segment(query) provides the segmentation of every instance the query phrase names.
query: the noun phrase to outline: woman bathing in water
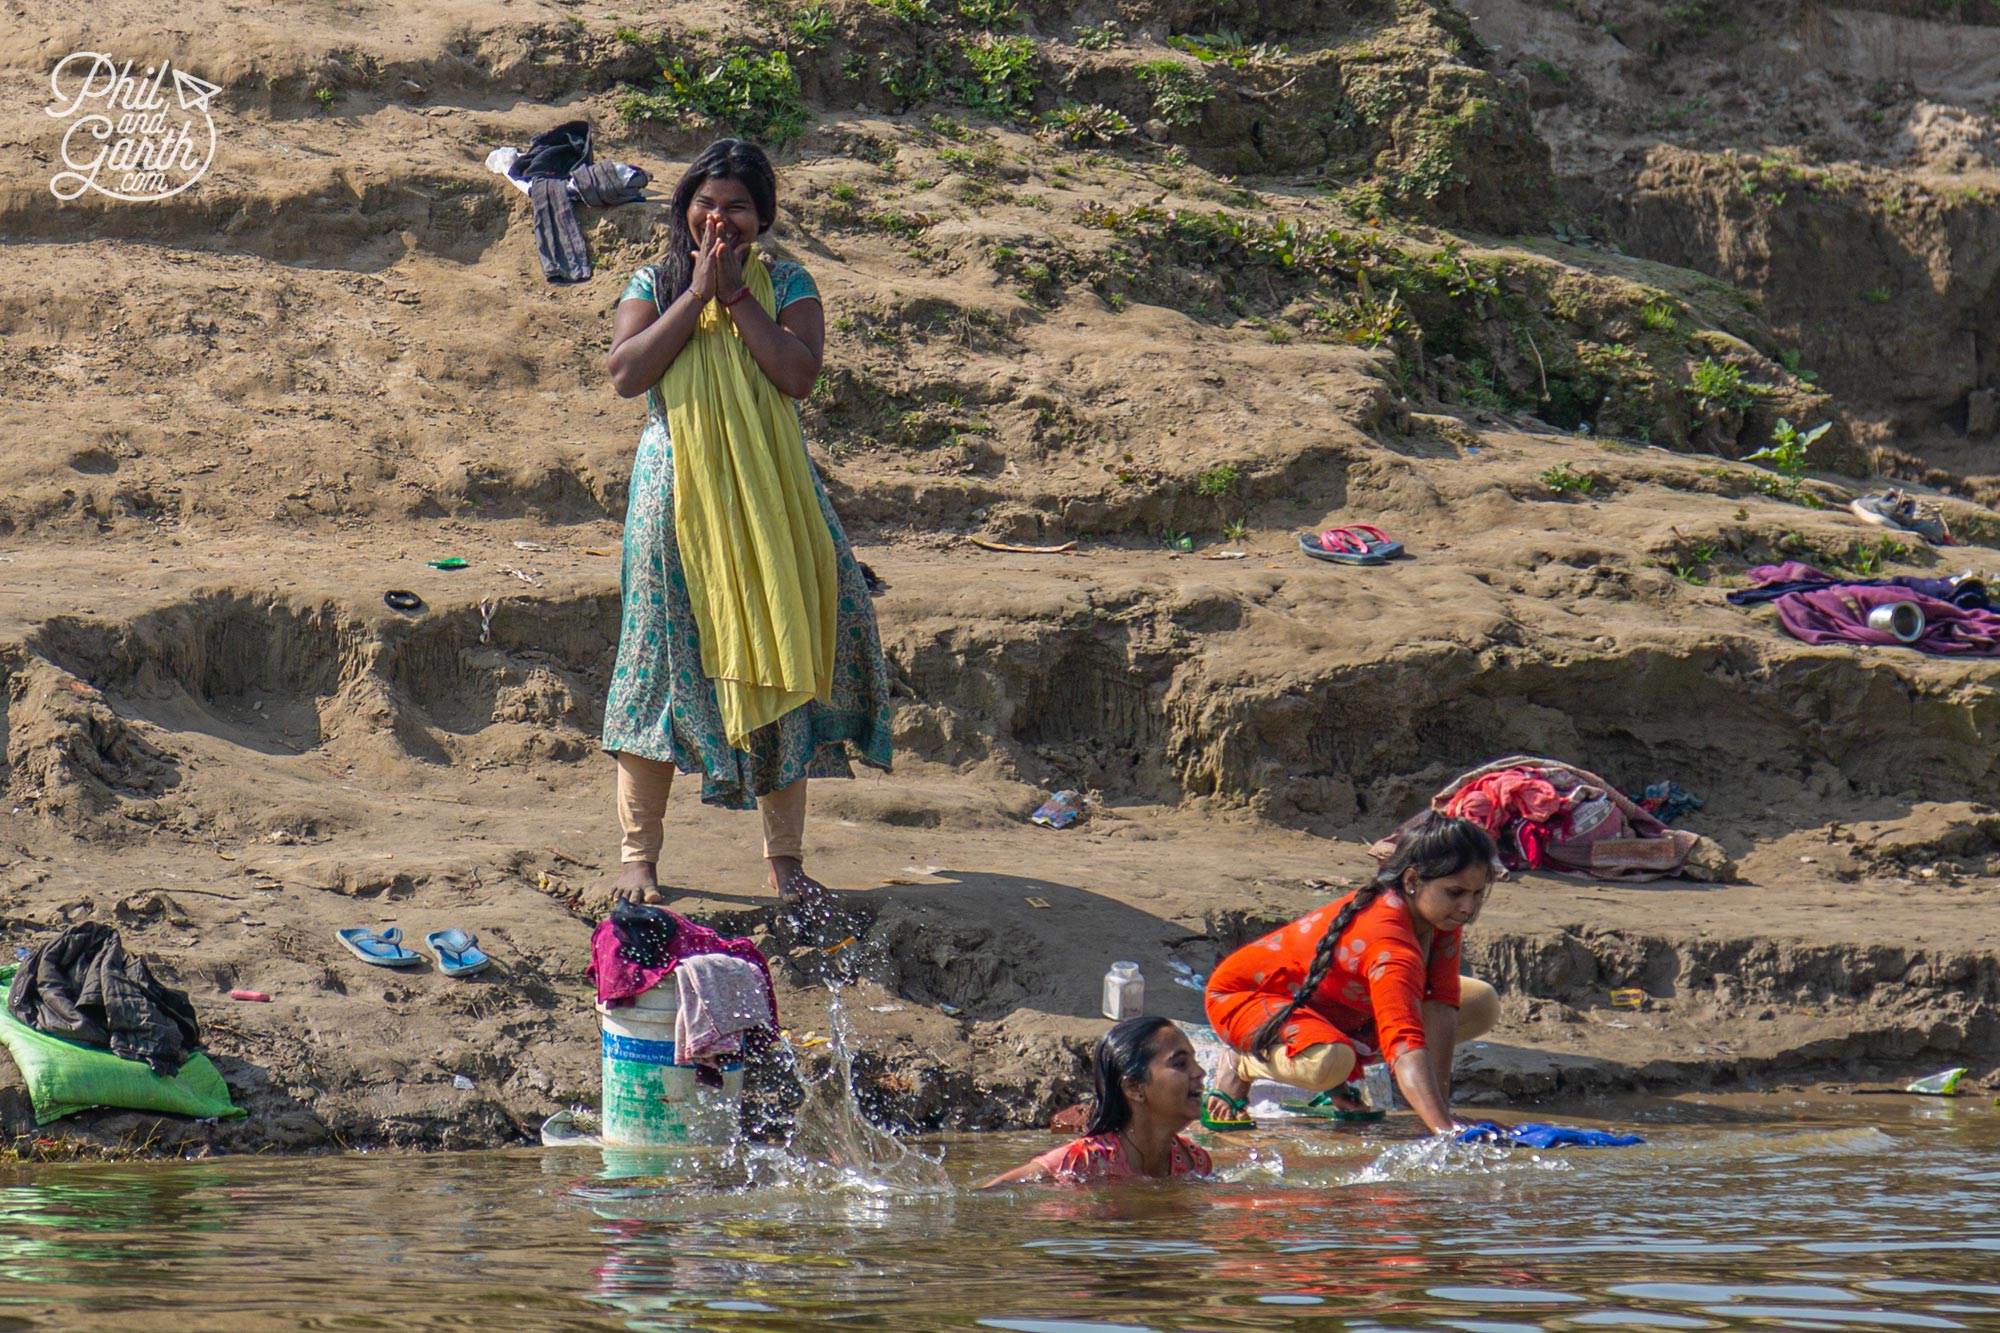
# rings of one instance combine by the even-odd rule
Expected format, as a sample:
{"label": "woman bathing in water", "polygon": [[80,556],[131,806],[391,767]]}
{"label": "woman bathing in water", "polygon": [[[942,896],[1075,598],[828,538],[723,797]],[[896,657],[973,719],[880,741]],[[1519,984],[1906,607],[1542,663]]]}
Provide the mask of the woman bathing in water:
{"label": "woman bathing in water", "polygon": [[1137,1177],[1163,1178],[1211,1173],[1211,1157],[1180,1132],[1201,1117],[1204,1077],[1190,1040],[1170,1020],[1146,1015],[1117,1023],[1099,1042],[1093,1056],[1095,1091],[1086,1135],[985,1182],[981,1189],[1037,1180],[1088,1182]]}
{"label": "woman bathing in water", "polygon": [[1385,1059],[1404,1097],[1434,1133],[1461,1127],[1450,1111],[1452,1057],[1458,1043],[1486,1033],[1498,1019],[1498,996],[1489,984],[1459,974],[1462,929],[1479,915],[1496,874],[1496,847],[1485,830],[1467,820],[1434,815],[1405,838],[1371,881],[1353,893],[1229,954],[1210,974],[1205,1008],[1216,1031],[1231,1048],[1208,1092],[1203,1123],[1213,1129],[1253,1129],[1246,1107],[1251,1080],[1266,1079],[1313,1090],[1319,1105],[1352,1112],[1364,1108],[1344,1087],[1362,1059]]}
{"label": "woman bathing in water", "polygon": [[811,392],[822,365],[825,318],[816,284],[798,263],[767,263],[755,245],[776,219],[776,178],[763,150],[745,140],[722,140],[707,147],[678,181],[670,203],[667,254],[632,277],[617,305],[607,369],[621,397],[647,396],[648,416],[633,468],[623,542],[621,635],[605,713],[602,747],[617,761],[617,803],[623,837],[617,898],[661,902],[658,867],[673,772],[702,775],[702,802],[734,809],[762,808],[768,881],[784,900],[798,902],[823,889],[802,869],[807,778],[851,776],[849,757],[888,770],[891,738],[887,674],[865,580],[804,446],[795,402]]}

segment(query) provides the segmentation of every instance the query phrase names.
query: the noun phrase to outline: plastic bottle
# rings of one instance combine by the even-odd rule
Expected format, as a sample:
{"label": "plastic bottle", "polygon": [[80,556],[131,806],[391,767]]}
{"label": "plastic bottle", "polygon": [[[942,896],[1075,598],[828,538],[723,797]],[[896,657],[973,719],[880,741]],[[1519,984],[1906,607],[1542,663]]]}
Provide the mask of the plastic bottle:
{"label": "plastic bottle", "polygon": [[1136,962],[1120,961],[1112,964],[1104,977],[1102,1010],[1105,1017],[1115,1022],[1140,1015],[1144,1010],[1144,979]]}

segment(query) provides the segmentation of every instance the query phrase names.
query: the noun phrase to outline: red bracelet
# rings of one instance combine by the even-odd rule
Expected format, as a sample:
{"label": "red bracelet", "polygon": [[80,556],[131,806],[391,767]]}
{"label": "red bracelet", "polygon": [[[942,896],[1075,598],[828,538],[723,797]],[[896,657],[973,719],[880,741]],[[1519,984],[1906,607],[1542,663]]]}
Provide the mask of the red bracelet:
{"label": "red bracelet", "polygon": [[750,295],[750,289],[746,283],[735,296],[719,302],[725,308],[732,308]]}

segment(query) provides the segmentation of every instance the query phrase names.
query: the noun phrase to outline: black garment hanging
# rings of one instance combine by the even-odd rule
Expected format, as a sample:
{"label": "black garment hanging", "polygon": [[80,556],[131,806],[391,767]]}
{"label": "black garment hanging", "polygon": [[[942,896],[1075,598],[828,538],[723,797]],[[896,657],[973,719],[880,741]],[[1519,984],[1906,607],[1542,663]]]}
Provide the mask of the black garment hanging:
{"label": "black garment hanging", "polygon": [[517,180],[529,181],[546,176],[567,178],[571,172],[594,161],[592,125],[583,119],[565,123],[535,136],[507,170]]}

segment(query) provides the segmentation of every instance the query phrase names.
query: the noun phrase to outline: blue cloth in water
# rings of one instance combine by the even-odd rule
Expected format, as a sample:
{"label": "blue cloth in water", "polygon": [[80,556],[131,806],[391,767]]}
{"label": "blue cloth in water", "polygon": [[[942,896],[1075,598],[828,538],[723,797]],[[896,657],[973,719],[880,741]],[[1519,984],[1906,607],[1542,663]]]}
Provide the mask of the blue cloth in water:
{"label": "blue cloth in water", "polygon": [[1456,1136],[1456,1143],[1486,1143],[1542,1149],[1561,1147],[1599,1148],[1632,1146],[1645,1143],[1643,1136],[1535,1123],[1504,1127],[1490,1121],[1481,1121],[1468,1126]]}

